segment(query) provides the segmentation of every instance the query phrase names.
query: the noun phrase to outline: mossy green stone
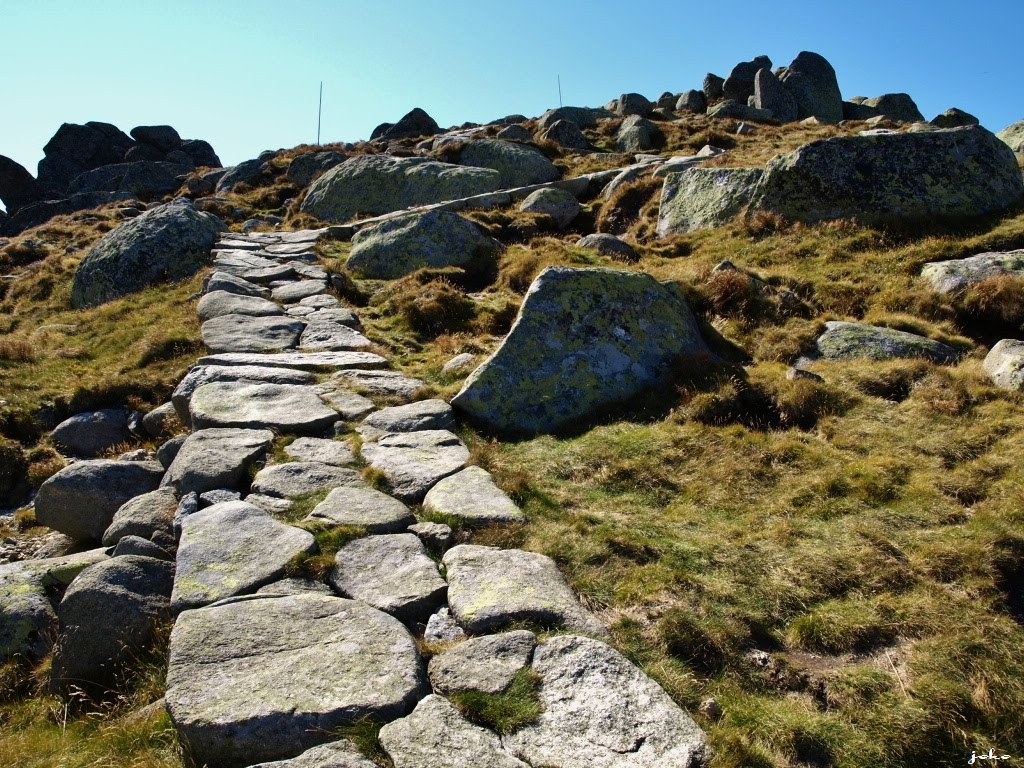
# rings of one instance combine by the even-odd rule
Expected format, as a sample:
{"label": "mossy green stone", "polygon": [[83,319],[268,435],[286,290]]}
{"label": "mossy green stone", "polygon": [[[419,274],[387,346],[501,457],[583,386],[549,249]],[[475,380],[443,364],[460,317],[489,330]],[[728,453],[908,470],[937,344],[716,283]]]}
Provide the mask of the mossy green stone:
{"label": "mossy green stone", "polygon": [[513,328],[497,351],[471,375],[451,404],[468,416],[496,430],[521,433],[546,433],[588,416],[603,407],[626,400],[668,376],[679,360],[709,355],[689,306],[679,292],[644,273],[592,268],[584,269],[553,267],[544,270],[530,287]]}
{"label": "mossy green stone", "polygon": [[788,219],[807,222],[853,218],[866,225],[931,223],[936,219],[956,220],[1006,210],[1024,197],[1024,183],[1017,161],[1009,147],[980,125],[928,132],[835,137],[816,141],[770,160],[753,198],[751,209],[775,212]]}
{"label": "mossy green stone", "polygon": [[501,187],[501,173],[492,169],[454,165],[421,158],[397,158],[384,155],[362,155],[352,158],[328,171],[312,184],[302,206],[302,211],[326,221],[344,223],[358,214],[369,215],[383,214],[411,207],[467,197],[495,191]]}
{"label": "mossy green stone", "polygon": [[679,173],[673,173],[666,176],[661,196],[657,234],[661,237],[721,226],[740,213],[749,202],[756,186],[764,172],[760,169],[732,168],[691,168]]}
{"label": "mossy green stone", "polygon": [[957,351],[948,345],[914,334],[889,328],[845,322],[828,322],[825,331],[817,340],[817,349],[822,358],[833,360],[845,360],[863,358],[877,360],[885,360],[897,358],[923,358],[938,363],[954,362],[958,355]]}

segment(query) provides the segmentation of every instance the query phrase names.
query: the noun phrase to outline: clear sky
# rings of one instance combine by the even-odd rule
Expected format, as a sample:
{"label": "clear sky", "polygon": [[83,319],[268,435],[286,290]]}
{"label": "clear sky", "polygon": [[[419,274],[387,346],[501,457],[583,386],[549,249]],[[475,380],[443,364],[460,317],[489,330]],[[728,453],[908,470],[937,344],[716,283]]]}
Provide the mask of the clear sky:
{"label": "clear sky", "polygon": [[928,119],[952,105],[968,110],[994,132],[1024,117],[1024,74],[1021,63],[1024,0],[875,0],[796,2],[790,0],[670,1],[472,0],[363,2],[316,0],[131,0],[0,0],[0,151],[34,171],[45,143],[62,122],[110,121],[126,131],[139,124],[172,124],[186,138],[208,139],[227,165],[268,150],[316,140],[318,82],[324,81],[322,141],[365,139],[377,123],[395,120],[415,105],[424,108],[443,126],[519,113],[532,117],[559,103],[556,77],[560,76],[564,104],[598,106],[628,90],[649,96],[700,87],[705,71],[725,76],[736,62],[767,53],[776,66],[787,64],[801,49],[819,52],[834,64],[844,97],[908,91]]}

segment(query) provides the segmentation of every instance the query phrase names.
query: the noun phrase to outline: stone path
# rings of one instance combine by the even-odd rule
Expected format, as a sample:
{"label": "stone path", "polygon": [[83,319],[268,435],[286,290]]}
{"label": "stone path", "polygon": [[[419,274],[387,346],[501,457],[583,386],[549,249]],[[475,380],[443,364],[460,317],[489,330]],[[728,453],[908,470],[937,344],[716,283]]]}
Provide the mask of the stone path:
{"label": "stone path", "polygon": [[[172,590],[156,600],[177,620],[171,635],[166,708],[196,763],[241,768],[273,760],[296,766],[370,765],[337,731],[369,717],[382,726],[381,745],[395,766],[583,766],[685,768],[704,765],[709,756],[705,734],[651,679],[604,642],[608,629],[582,605],[552,559],[536,553],[454,543],[451,529],[442,520],[470,532],[479,525],[520,525],[525,516],[485,471],[471,465],[449,404],[434,399],[411,402],[423,383],[388,368],[388,360],[367,351],[357,315],[330,295],[312,248],[320,237],[339,234],[335,229],[284,233],[224,234],[214,251],[214,269],[198,307],[210,354],[200,359],[174,392],[172,407],[193,432],[161,448],[168,465],[162,480],[147,475],[136,491],[110,501],[88,531],[109,546],[146,531],[176,560]],[[532,670],[544,708],[536,722],[507,736],[468,721],[444,695],[471,689],[497,696],[525,669]],[[359,535],[341,545],[322,583],[288,577],[296,563],[319,553],[313,533],[339,528]],[[66,511],[76,509],[79,485],[71,478],[52,482]],[[366,484],[360,464],[384,477],[388,494]],[[25,570],[7,579],[35,590],[40,577]],[[372,398],[382,395],[408,403],[377,410]],[[520,629],[524,621],[538,633],[554,628],[572,632],[548,637]],[[441,631],[466,643],[429,644]],[[436,652],[428,668],[424,647]],[[82,461],[75,472],[101,463]]]}

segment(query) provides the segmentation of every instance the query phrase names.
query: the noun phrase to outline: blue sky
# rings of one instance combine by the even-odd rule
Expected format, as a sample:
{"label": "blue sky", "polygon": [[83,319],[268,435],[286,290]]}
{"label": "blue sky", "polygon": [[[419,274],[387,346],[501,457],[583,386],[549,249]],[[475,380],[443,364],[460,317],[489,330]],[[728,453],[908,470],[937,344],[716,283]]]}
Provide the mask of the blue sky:
{"label": "blue sky", "polygon": [[106,121],[128,130],[137,124],[173,124],[185,138],[207,138],[228,165],[263,151],[316,140],[318,82],[324,80],[323,141],[365,139],[376,124],[397,119],[415,105],[426,109],[442,126],[518,113],[533,116],[558,103],[557,75],[565,104],[597,106],[628,90],[652,97],[699,86],[706,70],[725,76],[734,63],[767,53],[778,67],[804,49],[820,52],[834,64],[844,96],[903,91],[912,94],[927,119],[953,105],[971,111],[992,131],[1024,117],[1024,79],[1020,67],[1024,1],[963,2],[904,0],[845,2],[732,1],[710,2],[517,0],[352,2],[317,0],[102,1],[0,0],[0,50],[5,64],[0,96],[0,151],[34,170],[45,143],[62,122]]}

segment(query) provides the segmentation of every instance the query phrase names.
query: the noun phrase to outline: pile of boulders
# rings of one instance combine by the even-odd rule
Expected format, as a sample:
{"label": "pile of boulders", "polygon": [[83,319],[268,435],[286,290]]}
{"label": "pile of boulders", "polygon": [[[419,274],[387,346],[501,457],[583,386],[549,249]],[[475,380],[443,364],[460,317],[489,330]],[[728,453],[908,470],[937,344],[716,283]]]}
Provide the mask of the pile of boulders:
{"label": "pile of boulders", "polygon": [[174,128],[167,125],[134,127],[128,135],[114,125],[100,122],[89,122],[84,125],[65,123],[47,143],[35,178],[22,166],[9,158],[0,156],[0,198],[7,209],[7,217],[0,224],[2,234],[13,235],[45,222],[54,216],[92,208],[120,200],[152,201],[172,193],[180,187],[186,175],[200,167],[219,168],[222,162],[207,141],[182,139]]}

